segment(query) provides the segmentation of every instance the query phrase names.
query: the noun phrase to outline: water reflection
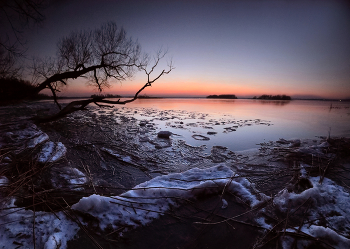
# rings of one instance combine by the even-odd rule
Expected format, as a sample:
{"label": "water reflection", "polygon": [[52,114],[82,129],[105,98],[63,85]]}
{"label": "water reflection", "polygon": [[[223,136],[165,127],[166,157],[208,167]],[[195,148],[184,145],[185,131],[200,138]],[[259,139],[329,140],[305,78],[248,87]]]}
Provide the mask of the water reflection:
{"label": "water reflection", "polygon": [[[127,115],[131,115],[135,118],[141,120],[147,117],[140,115],[143,113],[149,113],[152,117],[157,119],[156,124],[159,130],[167,130],[180,135],[185,139],[187,143],[196,146],[203,145],[207,145],[208,149],[215,145],[223,145],[234,151],[257,147],[256,144],[267,141],[275,141],[281,138],[289,139],[302,138],[315,138],[315,136],[327,136],[331,128],[331,136],[341,136],[350,137],[349,129],[350,123],[349,106],[350,102],[338,102],[330,107],[330,101],[311,101],[303,100],[281,101],[241,99],[230,100],[216,99],[165,99],[139,99],[124,106],[116,106],[118,113],[123,108],[130,110]],[[198,136],[193,137],[194,134],[206,136],[211,140],[197,140]],[[232,126],[243,123],[248,124],[252,123],[252,125],[241,125],[238,129]],[[186,124],[196,123],[199,126],[195,127]],[[260,120],[257,126],[255,120]],[[158,110],[153,112],[151,109]],[[64,100],[70,102],[73,100]]]}
{"label": "water reflection", "polygon": [[[271,104],[279,106],[283,106],[290,103],[290,100],[257,100],[262,104]],[[255,101],[257,101],[256,99]]]}
{"label": "water reflection", "polygon": [[[241,150],[256,147],[256,144],[266,141],[275,141],[281,138],[289,139],[302,138],[315,138],[315,136],[327,136],[331,127],[331,136],[343,136],[350,137],[348,128],[350,123],[350,116],[347,114],[350,103],[339,103],[340,108],[334,109],[329,113],[329,102],[325,101],[306,101],[302,100],[284,101],[278,101],[241,99],[231,100],[209,99],[156,99],[152,100],[138,100],[130,104],[129,107],[135,107],[154,108],[164,110],[184,110],[190,112],[196,112],[210,114],[206,119],[224,119],[235,122],[260,119],[267,121],[269,125],[257,125],[241,127],[235,131],[227,132],[228,125],[212,125],[213,129],[210,129],[210,140],[206,141],[200,141],[193,138],[193,132],[207,136],[207,131],[204,125],[202,130],[198,128],[188,132],[184,131],[174,130],[176,126],[173,127],[160,124],[161,129],[169,129],[175,133],[183,135],[191,145],[200,145],[205,144],[210,148],[214,145],[222,145],[234,150]],[[204,120],[193,120],[188,123],[200,122]]]}

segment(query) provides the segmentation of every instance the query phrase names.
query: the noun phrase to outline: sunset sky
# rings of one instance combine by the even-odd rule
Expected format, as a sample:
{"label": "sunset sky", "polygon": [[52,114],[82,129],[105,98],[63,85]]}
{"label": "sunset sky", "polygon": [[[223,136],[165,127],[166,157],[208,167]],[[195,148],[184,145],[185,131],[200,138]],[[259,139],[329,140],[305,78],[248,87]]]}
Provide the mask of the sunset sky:
{"label": "sunset sky", "polygon": [[[57,41],[74,30],[93,29],[110,20],[125,28],[129,36],[139,41],[144,52],[152,54],[161,47],[168,49],[168,59],[172,59],[176,69],[156,82],[151,89],[146,89],[145,94],[152,96],[205,96],[211,94],[235,94],[239,97],[248,97],[265,94],[286,94],[295,97],[350,98],[350,5],[343,1],[167,1],[127,1],[107,0],[69,1],[53,1],[45,11],[46,20],[42,25],[30,30],[28,37],[28,56],[55,56]],[[146,81],[146,76],[140,72],[130,80],[115,84],[104,93],[127,95],[135,93]],[[96,92],[80,79],[71,83],[61,94],[68,96],[87,96]],[[163,63],[159,69],[166,65],[166,59]]]}

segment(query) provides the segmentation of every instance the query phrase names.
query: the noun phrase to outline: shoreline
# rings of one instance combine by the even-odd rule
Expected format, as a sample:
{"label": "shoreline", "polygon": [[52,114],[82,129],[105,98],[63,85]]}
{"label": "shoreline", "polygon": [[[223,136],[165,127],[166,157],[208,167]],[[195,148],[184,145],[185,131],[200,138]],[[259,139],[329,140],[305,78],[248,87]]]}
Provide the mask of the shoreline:
{"label": "shoreline", "polygon": [[[297,98],[293,98],[289,100],[285,100],[281,99],[282,100],[274,99],[257,99],[259,98],[254,99],[253,97],[246,97],[228,98],[209,98],[206,96],[171,96],[172,97],[164,96],[148,96],[146,97],[138,97],[138,99],[211,99],[216,100],[214,99],[229,100],[249,99],[251,100],[272,101],[290,101],[297,100],[318,101],[327,101],[346,102],[350,102],[350,98]],[[92,97],[88,96],[60,96],[62,97],[57,97],[58,100],[63,99],[88,99]],[[127,95],[126,96],[114,97],[106,97],[107,99],[124,98],[133,98],[132,94],[131,96]],[[49,98],[41,99],[43,100],[53,100],[52,96]],[[32,101],[36,101],[38,100],[34,100]]]}

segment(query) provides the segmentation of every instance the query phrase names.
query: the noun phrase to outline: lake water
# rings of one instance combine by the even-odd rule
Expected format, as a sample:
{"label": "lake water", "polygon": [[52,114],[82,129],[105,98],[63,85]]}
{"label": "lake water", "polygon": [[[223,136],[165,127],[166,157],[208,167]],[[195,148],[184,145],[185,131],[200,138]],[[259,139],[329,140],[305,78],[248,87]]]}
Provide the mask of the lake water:
{"label": "lake water", "polygon": [[[175,134],[174,138],[184,139],[189,144],[194,146],[205,145],[209,151],[214,144],[228,147],[231,151],[239,151],[258,147],[257,144],[270,141],[275,141],[281,138],[288,139],[313,139],[319,136],[337,136],[350,137],[350,102],[297,100],[287,101],[277,101],[242,99],[231,100],[217,99],[158,98],[160,99],[139,99],[124,106],[115,106],[123,112],[127,109],[132,109],[128,114],[140,120],[151,119],[147,113],[146,109],[154,110],[152,118],[156,115],[157,119],[153,120],[158,130],[167,130]],[[197,140],[197,139],[209,138],[209,140]],[[208,132],[215,133],[214,135],[208,135]],[[65,100],[62,102],[69,102],[72,100]],[[196,137],[192,135],[201,135]]]}
{"label": "lake water", "polygon": [[[303,100],[283,101],[276,101],[241,99],[234,100],[212,99],[139,99],[125,106],[132,108],[138,107],[149,108],[153,108],[163,110],[183,110],[189,112],[194,112],[208,114],[205,119],[200,121],[208,124],[188,129],[178,129],[166,125],[166,121],[162,122],[158,121],[161,128],[183,136],[190,145],[197,145],[206,144],[209,148],[213,145],[220,145],[225,146],[234,151],[243,150],[256,147],[258,143],[277,140],[281,138],[287,139],[304,138],[312,139],[318,136],[339,136],[350,137],[350,102],[312,101]],[[208,141],[202,141],[191,138],[194,132],[210,138]],[[230,120],[234,124],[226,124],[218,125],[218,120]],[[232,131],[227,132],[227,127],[237,127],[236,131]],[[235,126],[235,121],[239,124],[247,120],[246,125]],[[214,135],[207,135],[208,130],[210,132],[218,132]],[[182,120],[184,124],[192,121],[190,119]],[[207,123],[211,118],[217,121]],[[260,119],[260,123],[255,121]]]}

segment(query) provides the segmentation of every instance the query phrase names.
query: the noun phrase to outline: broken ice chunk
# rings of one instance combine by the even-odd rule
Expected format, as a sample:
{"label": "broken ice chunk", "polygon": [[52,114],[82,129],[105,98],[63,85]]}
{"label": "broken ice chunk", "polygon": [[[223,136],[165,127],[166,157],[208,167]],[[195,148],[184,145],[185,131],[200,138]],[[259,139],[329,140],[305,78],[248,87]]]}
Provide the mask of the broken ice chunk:
{"label": "broken ice chunk", "polygon": [[53,187],[57,188],[68,187],[71,189],[76,190],[81,190],[81,188],[76,188],[83,184],[87,183],[88,179],[85,175],[85,174],[80,171],[76,168],[68,167],[58,168],[53,168],[51,180]]}
{"label": "broken ice chunk", "polygon": [[0,186],[6,186],[8,184],[8,180],[7,177],[3,176],[0,176]]}
{"label": "broken ice chunk", "polygon": [[66,153],[66,147],[60,142],[55,142],[49,141],[44,144],[40,152],[39,152],[37,161],[40,163],[44,163],[48,162],[51,163],[56,162],[63,157]]}

